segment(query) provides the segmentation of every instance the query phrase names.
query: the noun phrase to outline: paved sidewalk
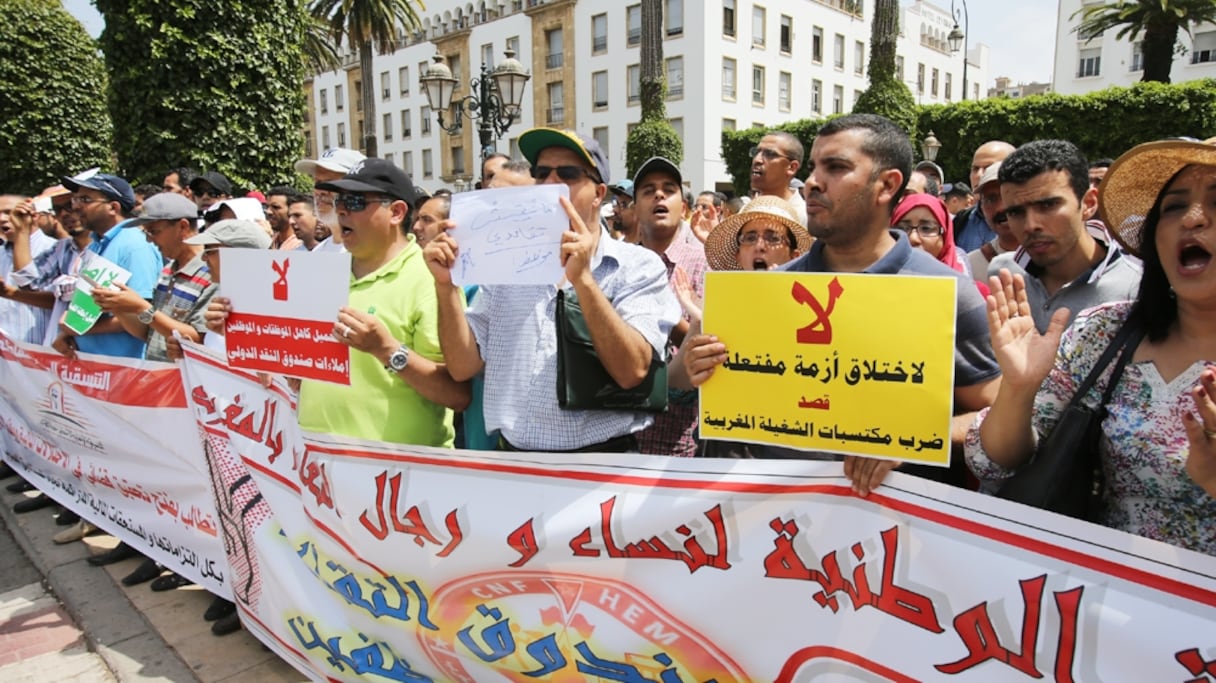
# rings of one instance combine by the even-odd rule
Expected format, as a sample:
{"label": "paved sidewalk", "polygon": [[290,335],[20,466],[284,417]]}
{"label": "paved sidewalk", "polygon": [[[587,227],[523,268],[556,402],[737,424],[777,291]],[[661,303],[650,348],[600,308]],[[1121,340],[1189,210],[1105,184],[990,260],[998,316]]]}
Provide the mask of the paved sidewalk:
{"label": "paved sidewalk", "polygon": [[114,678],[101,658],[88,650],[83,634],[64,610],[39,582],[0,594],[0,679],[8,683],[41,683],[48,681],[88,683],[113,682]]}
{"label": "paved sidewalk", "polygon": [[[58,671],[27,680],[36,681],[166,681],[174,683],[276,683],[308,680],[245,631],[221,637],[213,636],[202,615],[213,598],[197,586],[157,593],[144,584],[127,589],[119,581],[139,564],[140,559],[132,559],[102,568],[92,567],[84,559],[117,544],[116,538],[101,534],[61,546],[54,544],[50,538],[64,527],[55,526],[52,508],[20,515],[12,512],[13,503],[36,494],[10,494],[1,486],[17,479],[0,480],[0,519],[35,566],[55,597],[41,596],[28,586],[0,595],[0,624],[4,623],[7,609],[23,615],[38,615],[39,622],[26,621],[30,627],[47,627],[43,635],[52,634],[60,640],[69,636],[63,625],[75,621],[84,640],[79,646],[81,653],[95,652],[109,671],[99,670],[92,676]],[[4,627],[0,625],[0,667],[8,661]],[[0,668],[0,680],[8,683],[27,679],[7,677],[5,668]],[[62,611],[54,606],[56,597],[62,604]]]}

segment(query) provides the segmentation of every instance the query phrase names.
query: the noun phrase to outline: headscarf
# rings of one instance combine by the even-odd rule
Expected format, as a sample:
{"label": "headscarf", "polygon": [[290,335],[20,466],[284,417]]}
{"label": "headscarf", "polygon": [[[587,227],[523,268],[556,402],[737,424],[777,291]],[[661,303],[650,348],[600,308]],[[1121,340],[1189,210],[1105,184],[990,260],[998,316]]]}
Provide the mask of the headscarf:
{"label": "headscarf", "polygon": [[[942,228],[942,237],[943,247],[936,259],[963,275],[969,275],[966,265],[962,262],[963,252],[956,247],[953,235],[953,223],[949,218],[948,210],[940,198],[925,193],[907,194],[895,208],[890,223],[893,228],[907,213],[918,207],[924,207],[928,209]],[[988,286],[977,280],[973,280],[982,295],[986,297],[989,293]]]}

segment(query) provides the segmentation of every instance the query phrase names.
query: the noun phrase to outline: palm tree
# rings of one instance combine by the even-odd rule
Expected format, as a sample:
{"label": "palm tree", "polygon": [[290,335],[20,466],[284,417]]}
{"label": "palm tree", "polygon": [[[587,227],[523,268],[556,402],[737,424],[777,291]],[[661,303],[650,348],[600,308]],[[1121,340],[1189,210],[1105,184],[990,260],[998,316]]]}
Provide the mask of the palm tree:
{"label": "palm tree", "polygon": [[1144,65],[1142,80],[1169,83],[1174,54],[1174,48],[1180,28],[1189,35],[1191,24],[1216,22],[1216,3],[1211,0],[1120,0],[1106,4],[1086,6],[1073,13],[1072,18],[1080,16],[1081,22],[1075,30],[1081,36],[1097,37],[1107,30],[1118,30],[1116,37],[1121,40],[1127,38],[1135,41],[1143,34],[1142,50]]}
{"label": "palm tree", "polygon": [[392,50],[399,33],[416,30],[421,24],[413,0],[313,0],[309,10],[312,15],[328,25],[331,38],[336,44],[344,39],[349,46],[358,46],[360,63],[361,93],[364,137],[363,152],[370,157],[378,157],[376,130],[375,96],[377,91],[373,81],[373,48],[381,55]]}
{"label": "palm tree", "polygon": [[330,36],[330,28],[327,22],[313,15],[308,15],[302,47],[306,63],[313,72],[326,72],[335,70],[341,67],[341,60],[335,43]]}

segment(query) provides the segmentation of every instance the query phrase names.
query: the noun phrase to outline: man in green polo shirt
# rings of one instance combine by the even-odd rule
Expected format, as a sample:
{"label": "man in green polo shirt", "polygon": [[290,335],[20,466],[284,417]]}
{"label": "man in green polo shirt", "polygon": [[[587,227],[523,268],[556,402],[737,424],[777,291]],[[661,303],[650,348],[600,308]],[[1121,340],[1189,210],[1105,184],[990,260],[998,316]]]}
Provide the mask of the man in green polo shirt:
{"label": "man in green polo shirt", "polygon": [[385,159],[368,159],[355,165],[343,179],[317,184],[318,189],[334,192],[343,243],[352,257],[349,305],[340,310],[333,336],[356,351],[351,356],[351,384],[346,386],[305,380],[301,385],[299,417],[303,429],[381,441],[451,447],[454,437],[452,410],[464,410],[470,399],[469,383],[453,381],[444,364],[438,337],[438,309],[433,281],[419,248],[406,229],[414,188],[407,174]]}

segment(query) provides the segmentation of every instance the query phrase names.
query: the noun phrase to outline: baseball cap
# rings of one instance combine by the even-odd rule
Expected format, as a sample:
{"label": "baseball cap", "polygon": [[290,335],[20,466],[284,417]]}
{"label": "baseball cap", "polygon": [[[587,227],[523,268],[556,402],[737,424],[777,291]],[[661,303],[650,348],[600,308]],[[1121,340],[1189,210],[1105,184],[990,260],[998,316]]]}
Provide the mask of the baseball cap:
{"label": "baseball cap", "polygon": [[365,155],[355,150],[340,148],[327,148],[317,160],[303,159],[296,162],[294,167],[297,172],[309,175],[313,175],[318,167],[337,173],[348,174],[357,163],[366,159]]}
{"label": "baseball cap", "polygon": [[673,175],[676,179],[677,184],[682,185],[683,181],[682,176],[677,166],[669,160],[662,157],[656,156],[644,161],[635,174],[630,189],[630,196],[633,195],[633,187],[647,174],[658,171],[667,173]]}
{"label": "baseball cap", "polygon": [[533,128],[521,134],[518,140],[519,147],[526,160],[535,167],[540,151],[550,147],[561,147],[575,152],[596,170],[602,183],[610,184],[609,164],[605,153],[597,141],[574,131],[549,128]]}
{"label": "baseball cap", "polygon": [[608,186],[608,189],[614,193],[624,195],[632,199],[634,196],[634,184],[632,180],[626,179]]}
{"label": "baseball cap", "polygon": [[271,239],[265,230],[252,221],[239,219],[229,219],[214,223],[209,229],[183,241],[187,244],[204,246],[213,245],[232,248],[270,249]]}
{"label": "baseball cap", "polygon": [[916,165],[914,170],[927,171],[932,171],[940,182],[945,177],[942,169],[935,162],[927,160],[923,160]]}
{"label": "baseball cap", "polygon": [[224,205],[231,209],[236,219],[253,221],[258,219],[265,218],[265,211],[261,203],[256,198],[245,197],[225,199],[209,206],[204,216],[209,218],[217,215]]}
{"label": "baseball cap", "polygon": [[1003,162],[998,161],[987,167],[982,174],[978,183],[976,190],[981,190],[986,184],[999,180],[999,173],[1002,163]]}
{"label": "baseball cap", "polygon": [[190,189],[197,193],[197,187],[204,182],[210,185],[224,194],[228,195],[232,195],[232,184],[224,175],[216,171],[209,171],[191,180],[189,185]]}
{"label": "baseball cap", "polygon": [[118,201],[125,211],[131,211],[137,202],[129,182],[117,176],[91,171],[86,172],[73,177],[64,176],[60,179],[64,187],[73,192],[83,188],[100,192],[112,201]]}
{"label": "baseball cap", "polygon": [[143,205],[143,213],[130,221],[131,225],[144,225],[156,221],[165,220],[196,219],[198,215],[198,207],[193,201],[175,192],[162,192],[148,198]]}
{"label": "baseball cap", "polygon": [[359,192],[382,193],[410,204],[416,202],[417,196],[412,180],[404,171],[388,160],[376,158],[368,158],[356,163],[343,179],[315,184],[316,189],[338,192]]}
{"label": "baseball cap", "polygon": [[942,187],[942,197],[950,196],[965,197],[973,193],[970,187],[966,182],[945,183]]}

